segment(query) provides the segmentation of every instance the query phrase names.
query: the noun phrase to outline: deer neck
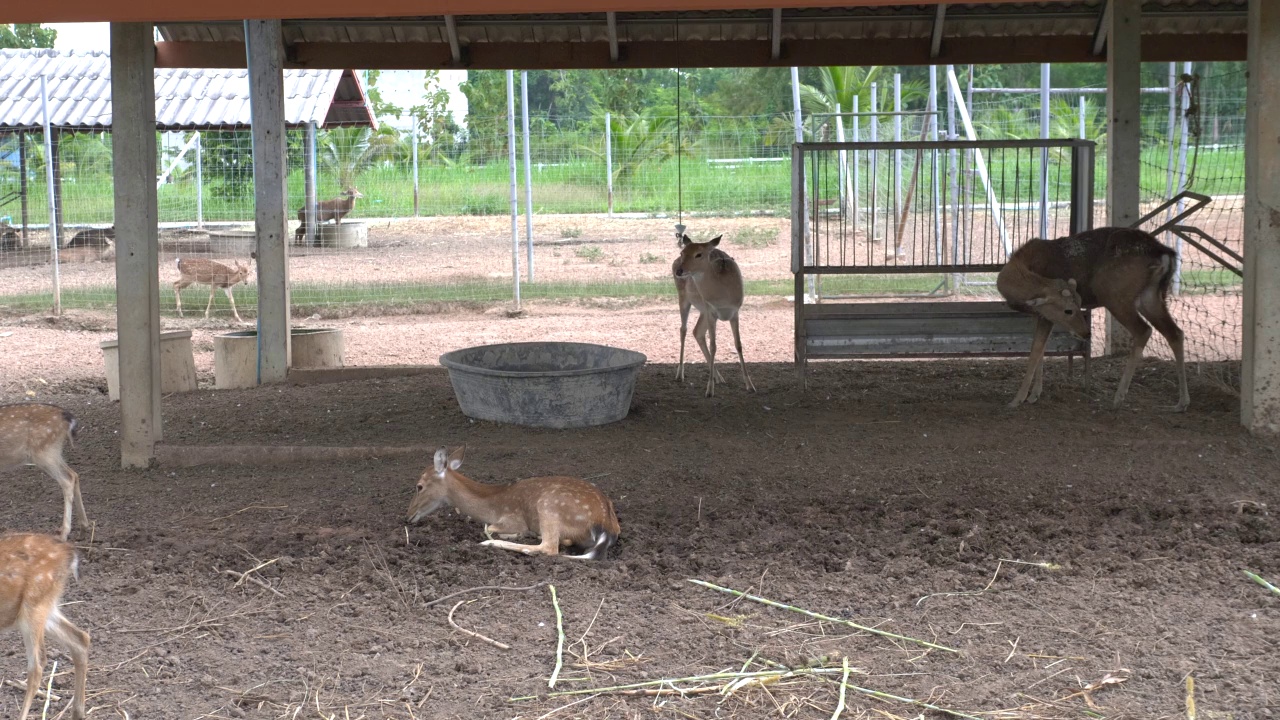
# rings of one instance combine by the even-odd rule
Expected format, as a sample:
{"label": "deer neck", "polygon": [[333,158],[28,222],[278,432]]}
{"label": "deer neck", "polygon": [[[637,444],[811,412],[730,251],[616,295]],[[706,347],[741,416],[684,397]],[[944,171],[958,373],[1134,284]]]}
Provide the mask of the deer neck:
{"label": "deer neck", "polygon": [[502,514],[495,501],[507,490],[507,486],[478,483],[455,471],[449,470],[447,475],[448,485],[447,497],[450,503],[461,513],[478,521],[486,523],[495,522]]}

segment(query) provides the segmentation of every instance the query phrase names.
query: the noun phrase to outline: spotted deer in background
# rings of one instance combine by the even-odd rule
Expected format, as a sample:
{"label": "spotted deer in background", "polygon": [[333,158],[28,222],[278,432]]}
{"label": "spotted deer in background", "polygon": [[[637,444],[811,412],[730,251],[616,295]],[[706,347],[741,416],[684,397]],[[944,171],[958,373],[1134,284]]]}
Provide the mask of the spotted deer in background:
{"label": "spotted deer in background", "polygon": [[[243,322],[235,306],[232,289],[235,284],[246,284],[251,270],[251,265],[243,265],[238,261],[234,261],[234,269],[221,263],[205,259],[188,259],[178,258],[176,264],[181,277],[173,283],[177,313],[183,318],[180,296],[180,290],[195,284],[209,285],[210,289],[209,299],[205,313],[205,318],[209,317],[216,289],[222,288],[228,299],[237,322]],[[256,258],[256,253],[251,253],[251,260]]]}
{"label": "spotted deer in background", "polygon": [[677,374],[678,379],[684,378],[684,349],[688,312],[691,305],[700,312],[694,328],[694,335],[708,364],[709,374],[705,395],[713,397],[716,383],[724,381],[715,368],[716,341],[715,332],[717,320],[729,321],[746,388],[753,393],[756,389],[749,376],[743,354],[739,328],[739,314],[744,298],[743,277],[737,263],[727,253],[717,248],[722,236],[718,236],[706,243],[694,243],[686,234],[680,240],[681,253],[674,263],[672,269],[680,300],[681,316],[681,351]]}

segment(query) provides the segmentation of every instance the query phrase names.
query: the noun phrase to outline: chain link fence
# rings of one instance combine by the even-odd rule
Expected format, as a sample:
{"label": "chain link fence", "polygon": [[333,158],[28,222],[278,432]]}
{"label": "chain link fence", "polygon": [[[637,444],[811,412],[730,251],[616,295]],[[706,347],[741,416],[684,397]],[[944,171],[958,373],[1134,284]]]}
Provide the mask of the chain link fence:
{"label": "chain link fence", "polygon": [[[724,233],[725,247],[746,269],[748,294],[790,295],[790,147],[796,132],[794,115],[730,117],[642,114],[530,117],[528,170],[520,131],[513,174],[506,117],[468,117],[464,134],[339,128],[316,133],[317,197],[329,201],[351,186],[361,193],[342,221],[344,232],[290,248],[290,275],[295,314],[327,316],[405,312],[453,302],[503,302],[512,299],[513,254],[511,209],[513,182],[523,215],[526,181],[532,189],[532,261],[524,216],[515,224],[523,299],[672,296],[669,272],[675,248],[673,225],[682,219],[696,240]],[[1171,79],[1167,65],[1144,65],[1142,191],[1147,210],[1183,189],[1209,194],[1214,203],[1187,220],[1231,248],[1242,248],[1244,98],[1234,65],[1177,66]],[[209,130],[160,136],[159,191],[162,311],[171,314],[178,256],[248,261],[253,218],[252,152],[248,131]],[[42,136],[31,133],[0,136],[0,306],[31,311],[51,308],[54,289]],[[114,275],[109,247],[64,247],[83,229],[110,227],[113,210],[110,133],[59,133],[60,297],[64,308],[111,308],[114,304]],[[1190,358],[1202,362],[1238,361],[1240,354],[1240,277],[1193,248],[1184,248],[1174,314],[1188,330]],[[945,79],[932,112],[926,91],[895,107],[886,83],[874,107],[806,118],[800,130],[807,140],[918,140],[965,134],[956,104],[948,105]],[[916,156],[890,152],[858,161],[884,177],[858,211],[861,233],[893,233],[904,221],[924,228],[935,204],[927,167],[913,192]],[[963,77],[959,82],[977,139],[1028,139],[1042,136],[1041,97],[1036,92],[986,92]],[[1097,87],[1050,93],[1049,136],[1098,141],[1095,197],[1105,198],[1105,95]],[[947,292],[992,295],[991,277],[970,274],[957,284],[893,275],[841,291],[866,294]],[[292,214],[306,203],[307,131],[289,130],[287,159],[291,230],[299,224]],[[956,184],[971,205],[986,201],[972,167]],[[1034,196],[1016,199],[1028,206],[1014,232],[1038,234]],[[256,298],[253,283],[235,290],[250,317]],[[1238,363],[1220,373],[1227,384],[1238,384]],[[25,153],[26,187],[14,157]],[[1095,206],[1095,225],[1106,221],[1100,200]],[[1054,177],[1051,202],[1063,202]]]}

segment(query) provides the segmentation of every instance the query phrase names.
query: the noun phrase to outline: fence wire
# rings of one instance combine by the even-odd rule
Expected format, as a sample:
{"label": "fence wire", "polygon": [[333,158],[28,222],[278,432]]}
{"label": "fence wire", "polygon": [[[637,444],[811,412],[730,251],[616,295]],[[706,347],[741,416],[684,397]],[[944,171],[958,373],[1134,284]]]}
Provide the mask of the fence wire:
{"label": "fence wire", "polygon": [[[674,115],[532,116],[530,131],[534,281],[529,282],[524,218],[518,223],[523,298],[669,297],[674,222],[681,211],[695,240],[725,234],[724,246],[748,272],[747,293],[789,295],[792,115],[722,117],[685,115],[678,134]],[[316,136],[317,197],[334,200],[349,186],[361,193],[342,223],[362,223],[367,234],[289,249],[294,313],[340,315],[411,311],[443,302],[500,302],[512,298],[510,196],[511,186],[506,117],[470,117],[464,135],[351,128],[320,130]],[[1142,192],[1146,209],[1184,188],[1212,195],[1213,204],[1188,221],[1234,249],[1242,247],[1244,100],[1234,65],[1198,65],[1194,99],[1175,77],[1173,100],[1192,102],[1194,113],[1175,106],[1171,125],[1170,92],[1143,94]],[[251,142],[247,130],[216,129],[158,136],[162,312],[173,313],[174,259],[191,256],[247,263],[254,216]],[[989,203],[972,155],[937,167],[930,156],[890,151],[872,157],[868,152],[822,169],[839,184],[858,172],[862,186],[848,197],[858,206],[823,215],[823,222],[845,222],[868,238],[862,252],[936,254],[933,224],[941,219],[976,249],[994,237],[981,208]],[[62,307],[113,308],[115,293],[110,251],[100,246],[64,247],[80,231],[111,226],[113,211],[110,133],[60,133],[58,139]],[[41,134],[0,134],[0,248],[0,307],[47,310],[52,300],[50,231]],[[1204,362],[1231,361],[1223,381],[1238,384],[1240,278],[1195,250],[1185,248],[1174,314],[1188,331],[1191,359]],[[804,122],[806,140],[938,139],[963,133],[941,83],[935,113],[917,96],[895,116],[885,91],[875,113],[814,116]],[[1041,134],[1039,97],[1033,94],[982,94],[963,89],[979,139],[1032,139]],[[1098,141],[1094,197],[1105,197],[1105,95],[1054,93],[1050,108],[1050,136]],[[991,173],[1018,196],[1000,199],[1019,212],[1008,229],[1020,241],[1040,233],[1036,192],[1040,159],[1011,163],[988,159]],[[286,133],[290,232],[299,224],[294,214],[306,201],[307,131],[293,128]],[[885,275],[849,290],[865,294],[932,292],[945,277]],[[990,275],[971,273],[959,276],[950,293],[993,295]],[[1146,65],[1143,87],[1169,87],[1167,65]],[[251,318],[256,299],[254,283],[236,289],[238,305]],[[26,158],[26,213],[21,211],[22,177],[15,159],[20,141]],[[1065,202],[1064,176],[1050,175],[1050,203]],[[523,161],[518,159],[521,213],[525,213]],[[1065,232],[1056,210],[1047,235]],[[1097,202],[1094,224],[1105,222],[1102,202]]]}

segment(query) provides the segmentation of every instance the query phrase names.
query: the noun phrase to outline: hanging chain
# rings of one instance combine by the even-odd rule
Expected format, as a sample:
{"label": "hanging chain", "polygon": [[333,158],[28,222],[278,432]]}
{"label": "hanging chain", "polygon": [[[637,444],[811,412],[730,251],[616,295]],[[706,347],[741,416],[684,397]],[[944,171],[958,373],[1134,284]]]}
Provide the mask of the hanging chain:
{"label": "hanging chain", "polygon": [[1200,75],[1184,73],[1180,75],[1179,81],[1174,89],[1179,102],[1185,97],[1186,108],[1184,112],[1184,118],[1187,124],[1189,135],[1194,145],[1191,163],[1186,173],[1183,189],[1188,190],[1193,189],[1200,145],[1202,126],[1202,118],[1200,102]]}

